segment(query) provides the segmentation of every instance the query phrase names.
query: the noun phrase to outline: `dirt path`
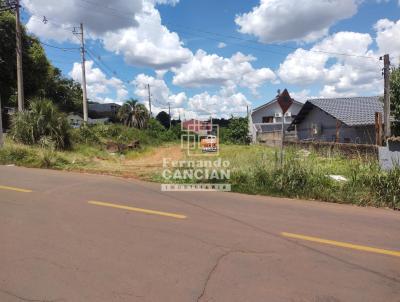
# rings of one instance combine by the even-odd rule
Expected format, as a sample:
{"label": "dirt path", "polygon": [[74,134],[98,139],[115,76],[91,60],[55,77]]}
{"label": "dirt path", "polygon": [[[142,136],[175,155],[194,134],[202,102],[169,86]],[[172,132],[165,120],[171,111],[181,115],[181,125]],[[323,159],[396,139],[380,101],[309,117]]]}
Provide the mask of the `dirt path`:
{"label": "dirt path", "polygon": [[132,155],[115,158],[114,160],[104,160],[98,159],[94,161],[92,165],[88,166],[84,169],[84,172],[114,175],[132,178],[138,178],[146,180],[151,180],[152,176],[160,170],[160,174],[162,170],[163,159],[167,158],[171,160],[178,160],[183,158],[184,154],[181,149],[181,145],[171,145],[161,146],[136,155],[132,159]]}
{"label": "dirt path", "polygon": [[132,173],[137,176],[142,178],[146,178],[151,175],[161,170],[164,157],[173,160],[178,160],[183,157],[183,153],[180,145],[173,145],[171,146],[164,146],[156,148],[148,153],[138,157],[134,159],[128,159],[124,160],[122,164],[125,170],[128,174]]}

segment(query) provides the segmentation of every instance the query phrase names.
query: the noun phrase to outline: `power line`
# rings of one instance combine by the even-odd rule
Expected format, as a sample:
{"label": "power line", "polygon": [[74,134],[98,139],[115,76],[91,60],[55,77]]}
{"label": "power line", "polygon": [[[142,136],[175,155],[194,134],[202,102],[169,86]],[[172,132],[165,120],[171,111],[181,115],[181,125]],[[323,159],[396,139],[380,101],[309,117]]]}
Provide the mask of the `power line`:
{"label": "power line", "polygon": [[86,53],[98,67],[99,68],[111,78],[112,77],[114,76],[106,69],[101,65],[100,61],[97,60],[91,53],[86,51]]}
{"label": "power line", "polygon": [[[228,38],[251,43],[261,45],[265,45],[260,42],[255,40],[242,38],[237,36],[227,35],[209,31],[205,31],[200,29],[194,29],[186,26],[180,25],[170,22],[166,22],[164,23],[169,24],[173,27],[180,28],[184,28],[187,30],[195,31],[207,34],[211,34],[217,36],[225,38]],[[311,49],[307,51],[313,52],[329,54],[339,56],[357,57],[361,58],[365,58],[377,60],[379,59],[376,57],[361,55],[342,53],[332,52],[320,50],[315,50]],[[268,46],[271,46],[285,48],[293,50],[297,50],[299,48],[281,44],[269,43]]]}
{"label": "power line", "polygon": [[79,50],[81,48],[75,47],[77,48],[67,47],[61,47],[45,43],[46,42],[39,41],[40,44],[53,48],[65,51]]}
{"label": "power line", "polygon": [[38,19],[39,21],[44,23],[45,24],[50,23],[63,30],[65,30],[69,32],[75,28],[72,26],[65,26],[65,24],[58,23],[53,21],[52,19],[48,19],[48,17],[44,15],[41,16],[36,14],[30,13],[31,17]]}
{"label": "power line", "polygon": [[101,7],[112,10],[118,13],[121,13],[123,16],[132,17],[133,14],[134,16],[134,12],[123,12],[116,9],[107,5],[102,5],[98,3],[92,1],[86,0],[80,0],[82,1],[92,5],[94,5],[98,7]]}
{"label": "power line", "polygon": [[[226,42],[230,44],[234,44],[240,47],[242,47],[248,49],[254,50],[267,53],[274,54],[282,56],[287,56],[288,54],[289,53],[285,53],[271,50],[242,44],[242,43],[228,41],[226,40],[223,41]],[[180,34],[184,36],[186,35],[189,36],[194,36],[218,42],[221,42],[221,39],[214,38],[206,36],[195,34],[181,30],[180,29]]]}
{"label": "power line", "polygon": [[[86,44],[85,52],[93,61],[99,68],[109,76],[112,78],[113,77],[118,74],[113,70],[109,67],[101,60],[100,55],[96,54],[93,50],[88,48]],[[75,35],[73,36],[78,39]],[[125,82],[129,83],[128,81]]]}
{"label": "power line", "polygon": [[104,68],[110,72],[110,77],[118,77],[119,79],[127,84],[131,84],[129,80],[123,80],[119,74],[118,73],[118,72],[109,67],[101,58],[101,56],[94,52],[93,49],[86,48],[87,53],[89,53],[91,58],[95,59],[97,61],[97,65],[100,67],[99,65],[102,65],[103,67]]}
{"label": "power line", "polygon": [[[266,45],[256,40],[251,39],[247,39],[236,36],[230,35],[194,28],[189,27],[185,25],[181,25],[173,22],[165,21],[163,23],[170,25],[172,29],[190,35],[197,36],[192,32],[198,32],[204,34],[213,35],[222,38],[229,39],[233,39],[239,41],[258,45],[275,47],[288,49],[292,50],[296,50],[300,48],[287,45],[272,43]],[[128,17],[131,22],[133,20],[132,16],[127,13],[114,8],[110,7],[106,5],[100,5],[91,1],[85,0],[81,0],[84,2],[97,9],[99,13],[106,15],[113,15],[122,18],[128,19]],[[321,50],[310,49],[306,51],[317,53],[330,54],[328,55],[351,57],[370,59],[378,60],[378,57],[345,53],[333,52]],[[262,48],[257,48],[246,45],[235,43],[235,45],[254,50],[287,56],[289,53],[284,53],[268,49]],[[215,41],[220,41],[220,39],[213,38],[209,36],[202,36],[196,35],[199,37]],[[67,29],[64,25],[58,23],[59,27],[63,29]],[[104,11],[104,9],[111,10],[119,14],[114,14],[109,11]],[[58,24],[53,21],[48,21],[54,24]],[[75,5],[82,7],[87,8],[78,4]],[[232,43],[231,41],[227,43]]]}
{"label": "power line", "polygon": [[[244,42],[266,46],[257,40],[247,39],[231,35],[228,35],[210,31],[194,28],[189,27],[186,25],[182,25],[172,22],[164,21],[165,24],[169,24],[173,27],[179,28],[183,28],[186,30],[191,30],[191,31],[214,35],[219,37],[233,39],[238,40]],[[364,58],[369,59],[380,60],[376,57],[345,53],[334,52],[312,49],[307,50],[316,53],[321,53],[333,55],[338,56],[342,56]],[[95,6],[101,13],[109,15],[114,15],[108,11],[107,12],[101,9],[104,8],[108,10],[112,9],[114,11],[120,13],[116,16],[123,18],[128,18],[128,14],[117,9],[106,6],[101,6],[96,3],[92,2],[88,0],[81,0],[87,3]],[[299,48],[286,45],[273,43],[269,43],[268,46],[271,46],[293,50],[297,50]],[[130,17],[129,20],[132,21],[132,17]],[[208,37],[202,37],[205,38],[210,38]]]}

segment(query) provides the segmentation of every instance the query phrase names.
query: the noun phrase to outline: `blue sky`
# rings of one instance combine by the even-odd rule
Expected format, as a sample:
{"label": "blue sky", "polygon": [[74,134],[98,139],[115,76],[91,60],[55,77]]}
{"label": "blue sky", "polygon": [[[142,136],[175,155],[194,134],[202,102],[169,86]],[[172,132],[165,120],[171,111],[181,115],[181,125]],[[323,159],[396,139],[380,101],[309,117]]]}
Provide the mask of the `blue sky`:
{"label": "blue sky", "polygon": [[[71,27],[84,23],[87,33],[88,87],[90,99],[101,102],[121,101],[131,96],[145,102],[146,96],[145,84],[150,83],[156,112],[167,107],[169,101],[175,115],[186,111],[186,116],[204,115],[225,116],[244,114],[247,105],[253,108],[272,99],[278,89],[287,88],[294,98],[301,100],[312,97],[333,97],[359,95],[374,95],[382,93],[381,63],[376,59],[384,53],[390,53],[393,63],[397,65],[400,52],[400,4],[398,0],[385,1],[369,0],[322,0],[318,2],[310,0],[293,1],[287,0],[243,0],[239,1],[217,0],[118,0],[113,3],[103,0],[61,0],[56,2],[48,0],[23,0],[23,21],[27,24],[28,30],[35,34],[44,42],[53,46],[69,48],[78,48],[77,40],[71,33]],[[80,55],[77,49],[64,50],[44,45],[49,59],[67,75],[80,82]],[[49,20],[45,25],[42,21],[43,15]],[[346,53],[345,57],[335,53]]]}

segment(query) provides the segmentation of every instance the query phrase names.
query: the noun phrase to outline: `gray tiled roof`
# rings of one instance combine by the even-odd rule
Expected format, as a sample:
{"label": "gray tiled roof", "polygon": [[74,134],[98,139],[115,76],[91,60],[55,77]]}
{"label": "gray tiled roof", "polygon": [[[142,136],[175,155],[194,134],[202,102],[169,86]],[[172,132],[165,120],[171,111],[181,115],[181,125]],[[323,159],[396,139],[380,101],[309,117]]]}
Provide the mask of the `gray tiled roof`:
{"label": "gray tiled roof", "polygon": [[375,124],[375,112],[379,112],[383,113],[383,104],[378,96],[371,97],[357,97],[335,98],[313,99],[306,101],[316,106],[349,126],[364,125],[371,125]]}
{"label": "gray tiled roof", "polygon": [[118,110],[121,106],[115,103],[89,103],[89,110],[99,112],[111,112],[115,110]]}

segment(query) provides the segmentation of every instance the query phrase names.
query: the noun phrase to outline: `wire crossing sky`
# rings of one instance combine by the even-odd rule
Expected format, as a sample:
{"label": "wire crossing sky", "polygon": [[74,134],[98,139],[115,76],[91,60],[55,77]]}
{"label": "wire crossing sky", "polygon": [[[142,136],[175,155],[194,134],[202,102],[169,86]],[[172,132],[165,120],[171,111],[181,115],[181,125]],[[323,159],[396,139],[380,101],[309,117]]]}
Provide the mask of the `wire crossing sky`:
{"label": "wire crossing sky", "polygon": [[243,116],[248,105],[254,108],[272,99],[278,89],[287,88],[294,98],[301,101],[314,97],[331,97],[381,95],[383,91],[382,62],[378,58],[386,53],[390,54],[393,64],[399,64],[400,47],[400,2],[396,0],[323,0],[319,1],[263,0],[220,1],[204,0],[118,0],[111,2],[104,0],[61,0],[56,2],[48,0],[22,0],[23,20],[29,31],[39,37],[51,61],[67,75],[81,82],[79,51],[79,42],[72,33],[74,27],[84,24],[86,40],[88,98],[92,101],[121,103],[128,98],[135,98],[147,105],[147,84],[150,84],[155,113],[168,109],[168,103],[175,118],[184,113],[186,118],[212,116],[218,117]]}

